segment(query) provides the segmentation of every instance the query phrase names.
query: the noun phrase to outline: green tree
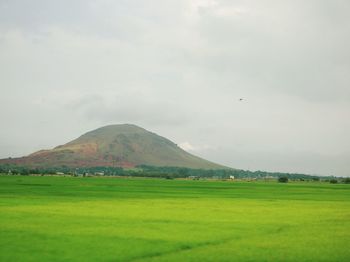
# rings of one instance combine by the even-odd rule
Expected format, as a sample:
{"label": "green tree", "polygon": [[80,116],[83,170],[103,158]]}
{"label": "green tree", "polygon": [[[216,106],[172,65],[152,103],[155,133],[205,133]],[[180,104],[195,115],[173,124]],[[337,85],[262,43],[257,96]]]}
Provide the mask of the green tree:
{"label": "green tree", "polygon": [[278,180],[278,182],[283,183],[287,183],[288,182],[288,178],[286,177],[279,177]]}

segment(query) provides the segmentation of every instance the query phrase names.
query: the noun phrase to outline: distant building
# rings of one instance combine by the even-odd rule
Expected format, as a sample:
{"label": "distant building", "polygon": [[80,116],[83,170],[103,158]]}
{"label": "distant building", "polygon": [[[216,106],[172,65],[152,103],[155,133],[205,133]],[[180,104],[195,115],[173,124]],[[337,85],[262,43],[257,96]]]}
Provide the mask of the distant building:
{"label": "distant building", "polygon": [[199,180],[199,176],[190,176],[187,178],[194,180]]}

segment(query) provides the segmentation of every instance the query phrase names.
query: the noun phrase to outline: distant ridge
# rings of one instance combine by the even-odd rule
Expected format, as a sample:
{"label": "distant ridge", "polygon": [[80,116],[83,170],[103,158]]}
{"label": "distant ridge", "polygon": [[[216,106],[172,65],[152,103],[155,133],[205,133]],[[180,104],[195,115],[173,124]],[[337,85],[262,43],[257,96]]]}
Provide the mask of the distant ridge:
{"label": "distant ridge", "polygon": [[119,167],[134,167],[138,165],[167,166],[208,169],[226,169],[227,167],[211,162],[193,155],[185,151],[169,140],[135,125],[129,124],[122,124],[120,125],[108,125],[86,133],[74,140],[63,145],[54,148],[50,150],[43,150],[33,153],[28,156],[20,158],[4,159],[0,160],[0,164],[8,163],[36,167],[55,167],[59,166],[78,167],[112,166]]}

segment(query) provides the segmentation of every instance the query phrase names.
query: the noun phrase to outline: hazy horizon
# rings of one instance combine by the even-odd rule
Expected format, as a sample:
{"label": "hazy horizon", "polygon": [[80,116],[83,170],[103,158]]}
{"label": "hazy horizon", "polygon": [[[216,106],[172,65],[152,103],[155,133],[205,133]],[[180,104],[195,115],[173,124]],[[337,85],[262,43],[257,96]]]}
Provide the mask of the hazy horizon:
{"label": "hazy horizon", "polygon": [[324,175],[350,176],[350,36],[350,2],[346,1],[238,1],[203,0],[101,1],[84,0],[41,1],[0,0],[0,92],[0,115],[2,122],[0,133],[0,158],[24,156],[38,150],[51,148],[68,142],[87,132],[105,125],[126,123],[135,124],[171,140],[189,152],[217,163],[240,169],[293,172]]}

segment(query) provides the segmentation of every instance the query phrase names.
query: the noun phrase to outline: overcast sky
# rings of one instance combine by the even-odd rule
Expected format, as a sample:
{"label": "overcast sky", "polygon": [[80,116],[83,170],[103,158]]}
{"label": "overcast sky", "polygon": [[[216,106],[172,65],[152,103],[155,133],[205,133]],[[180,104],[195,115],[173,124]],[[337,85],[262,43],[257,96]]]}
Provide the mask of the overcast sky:
{"label": "overcast sky", "polygon": [[90,130],[109,124],[128,123],[136,124],[170,139],[192,153],[222,164],[243,169],[294,172],[328,175],[350,175],[350,1],[346,0],[262,0],[243,1],[199,0],[59,0],[0,0],[0,121],[0,158],[22,156],[44,148],[50,148],[67,142]]}

